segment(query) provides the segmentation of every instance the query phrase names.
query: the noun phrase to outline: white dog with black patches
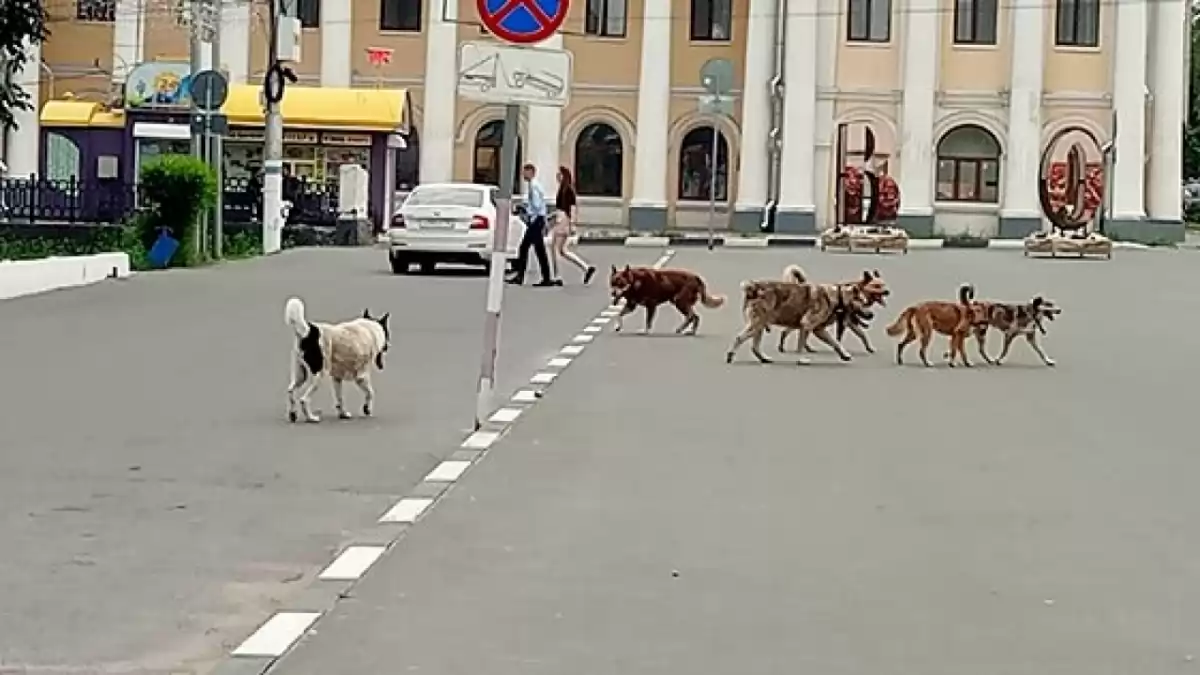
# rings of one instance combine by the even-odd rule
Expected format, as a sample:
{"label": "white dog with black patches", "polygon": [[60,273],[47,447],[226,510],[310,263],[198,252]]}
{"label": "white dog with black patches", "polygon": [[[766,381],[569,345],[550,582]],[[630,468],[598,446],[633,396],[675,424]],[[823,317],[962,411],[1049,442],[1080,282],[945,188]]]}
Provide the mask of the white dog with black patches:
{"label": "white dog with black patches", "polygon": [[380,371],[384,366],[383,356],[390,346],[389,313],[375,319],[366,310],[360,318],[337,324],[310,322],[306,319],[304,304],[299,298],[290,298],[285,305],[285,320],[296,335],[291,383],[288,388],[288,416],[290,421],[297,422],[297,402],[306,422],[319,422],[320,418],[311,411],[309,398],[327,372],[332,379],[334,401],[339,418],[346,419],[352,416],[343,403],[343,383],[348,380],[353,381],[364,394],[363,414],[368,416],[372,414],[374,393],[370,380],[370,369],[372,361]]}

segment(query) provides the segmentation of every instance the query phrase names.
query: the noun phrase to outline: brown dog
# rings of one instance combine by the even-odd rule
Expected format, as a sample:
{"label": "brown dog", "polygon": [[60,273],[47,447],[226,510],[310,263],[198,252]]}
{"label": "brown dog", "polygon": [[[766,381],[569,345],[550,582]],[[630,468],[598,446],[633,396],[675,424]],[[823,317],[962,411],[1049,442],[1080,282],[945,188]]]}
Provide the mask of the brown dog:
{"label": "brown dog", "polygon": [[[856,286],[862,291],[867,301],[866,307],[871,307],[875,305],[886,306],[886,298],[890,295],[890,291],[878,270],[864,271],[861,278],[839,284]],[[847,321],[846,325],[859,339],[868,353],[874,353],[874,349],[870,342],[865,329],[869,326],[860,316]],[[802,284],[808,281],[804,271],[799,265],[789,265],[784,269],[783,280]],[[801,333],[798,337],[796,351],[816,352],[808,343],[806,334]],[[785,342],[792,329],[784,329],[780,337],[778,350],[786,353]],[[840,344],[841,333],[836,336]]]}
{"label": "brown dog", "polygon": [[[746,326],[734,339],[727,353],[727,363],[732,362],[736,350],[748,340],[752,340],[751,351],[763,364],[772,362],[761,351],[762,336],[773,326],[814,334],[833,349],[843,361],[850,361],[852,357],[828,332],[828,326],[835,324],[840,328],[858,317],[868,320],[874,316],[866,307],[867,301],[860,288],[854,285],[796,283],[792,281],[743,281],[743,309],[746,319]],[[804,358],[799,363],[808,363]]]}
{"label": "brown dog", "polygon": [[927,359],[927,351],[935,331],[950,337],[950,348],[948,354],[948,365],[954,367],[954,356],[960,356],[964,366],[968,367],[972,365],[967,359],[965,351],[965,338],[974,327],[981,325],[986,327],[987,317],[982,307],[973,302],[974,288],[968,284],[960,286],[958,303],[943,301],[926,301],[906,308],[886,330],[889,336],[896,337],[905,332],[903,340],[897,345],[896,356],[897,364],[903,364],[903,350],[911,343],[919,338],[921,342],[919,353],[923,364],[928,367],[932,365]]}
{"label": "brown dog", "polygon": [[[986,317],[986,323],[974,325],[972,331],[975,335],[980,355],[987,362],[996,365],[1001,365],[1008,354],[1012,343],[1017,337],[1023,336],[1045,365],[1053,368],[1057,363],[1047,355],[1037,340],[1038,333],[1047,334],[1042,320],[1053,321],[1063,310],[1052,301],[1037,295],[1026,303],[1007,303],[988,301],[975,301]],[[986,336],[989,328],[997,328],[1003,336],[1003,345],[1001,353],[995,360],[988,357],[986,350]]]}
{"label": "brown dog", "polygon": [[623,326],[623,317],[631,313],[641,306],[646,310],[645,328],[640,333],[647,333],[651,329],[657,307],[661,304],[671,302],[686,320],[674,332],[695,335],[701,319],[694,309],[697,301],[709,308],[720,308],[726,299],[719,295],[710,295],[702,278],[691,271],[675,269],[660,270],[648,267],[631,267],[627,265],[623,269],[612,266],[609,282],[611,295],[614,301],[624,300],[624,307],[616,318],[615,331],[619,332]]}

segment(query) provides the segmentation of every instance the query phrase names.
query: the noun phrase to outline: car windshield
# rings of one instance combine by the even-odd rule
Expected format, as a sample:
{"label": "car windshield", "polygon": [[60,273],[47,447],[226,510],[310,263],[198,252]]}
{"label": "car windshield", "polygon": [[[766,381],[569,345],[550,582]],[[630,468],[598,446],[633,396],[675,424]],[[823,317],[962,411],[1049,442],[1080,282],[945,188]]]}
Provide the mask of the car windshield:
{"label": "car windshield", "polygon": [[482,206],[483,200],[483,191],[475,188],[457,187],[428,187],[418,189],[411,193],[406,203],[407,206],[455,206],[476,208]]}

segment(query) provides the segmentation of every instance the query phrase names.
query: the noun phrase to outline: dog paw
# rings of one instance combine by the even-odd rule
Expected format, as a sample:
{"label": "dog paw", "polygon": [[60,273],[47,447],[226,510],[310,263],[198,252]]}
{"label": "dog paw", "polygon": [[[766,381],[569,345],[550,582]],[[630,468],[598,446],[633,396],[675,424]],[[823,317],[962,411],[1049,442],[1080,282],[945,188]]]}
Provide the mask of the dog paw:
{"label": "dog paw", "polygon": [[847,353],[848,354],[840,354],[839,357],[842,362],[851,362],[853,359],[851,355]]}
{"label": "dog paw", "polygon": [[1056,362],[1052,359],[1046,359],[1044,364],[1048,367],[1052,367],[1056,366]]}
{"label": "dog paw", "polygon": [[294,411],[289,411],[288,416],[289,422],[294,423],[298,421],[298,414]]}
{"label": "dog paw", "polygon": [[362,409],[362,412],[364,416],[368,416],[368,417],[372,415],[372,411],[369,405],[364,405]]}
{"label": "dog paw", "polygon": [[344,420],[352,418],[352,414],[348,411],[342,410],[337,413],[338,418]]}
{"label": "dog paw", "polygon": [[640,335],[647,335],[649,332],[649,330],[645,328],[641,328],[643,329],[638,329],[637,334]]}
{"label": "dog paw", "polygon": [[867,346],[866,345],[865,350],[868,354],[873,354],[877,351],[871,346]]}
{"label": "dog paw", "polygon": [[730,352],[726,354],[726,363],[730,365],[733,361],[734,357],[734,353]]}
{"label": "dog paw", "polygon": [[305,418],[305,423],[315,424],[320,422],[321,420],[320,416],[316,415],[312,415]]}
{"label": "dog paw", "polygon": [[812,364],[811,359],[801,357],[796,360],[796,365],[801,366],[808,366]]}

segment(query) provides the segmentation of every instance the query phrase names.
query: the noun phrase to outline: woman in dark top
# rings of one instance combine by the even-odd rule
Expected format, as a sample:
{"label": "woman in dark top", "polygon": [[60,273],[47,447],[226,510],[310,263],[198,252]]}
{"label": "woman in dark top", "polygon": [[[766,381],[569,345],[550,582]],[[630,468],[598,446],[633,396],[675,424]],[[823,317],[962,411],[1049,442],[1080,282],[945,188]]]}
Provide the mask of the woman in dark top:
{"label": "woman in dark top", "polygon": [[597,269],[584,260],[576,253],[568,249],[569,239],[577,222],[577,197],[571,172],[567,167],[560,167],[557,175],[558,189],[555,199],[554,225],[551,231],[551,256],[556,282],[561,286],[562,280],[558,273],[558,262],[560,258],[570,261],[583,272],[583,284],[589,284]]}

